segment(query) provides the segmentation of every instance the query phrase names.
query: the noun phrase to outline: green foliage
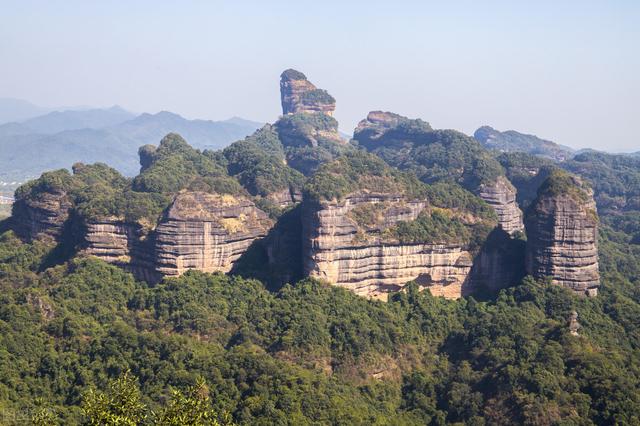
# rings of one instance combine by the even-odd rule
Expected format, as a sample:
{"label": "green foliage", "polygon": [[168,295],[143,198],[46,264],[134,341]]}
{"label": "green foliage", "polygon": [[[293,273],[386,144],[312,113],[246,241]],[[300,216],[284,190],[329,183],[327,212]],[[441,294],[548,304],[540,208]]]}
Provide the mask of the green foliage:
{"label": "green foliage", "polygon": [[562,167],[585,178],[593,187],[599,209],[614,212],[622,210],[629,211],[640,211],[640,158],[631,156],[609,154],[589,151],[576,155],[572,160],[563,163]]}
{"label": "green foliage", "polygon": [[558,167],[550,160],[544,159],[531,154],[517,152],[501,153],[497,158],[506,171],[506,175],[509,180],[517,189],[517,201],[522,208],[527,208],[530,204],[537,196],[538,189],[549,175],[553,169]]}
{"label": "green foliage", "polygon": [[[271,144],[271,138],[265,141],[264,132],[259,131],[257,135],[253,135],[242,141],[237,142],[231,145],[222,152],[227,162],[227,169],[230,175],[234,176],[247,191],[253,195],[267,196],[276,192],[292,189],[301,189],[305,177],[299,172],[284,164],[283,158],[275,154],[276,150],[275,144]],[[269,150],[265,151],[265,145]]]}
{"label": "green foliage", "polygon": [[144,422],[147,416],[145,413],[146,407],[141,401],[141,393],[134,379],[129,372],[125,372],[125,374],[109,384],[109,390],[105,393],[99,392],[91,388],[84,397],[82,405],[83,414],[88,418],[87,424],[92,426],[105,425],[116,425],[137,426]]}
{"label": "green foliage", "polygon": [[[149,423],[172,424],[206,418],[223,423],[230,419],[216,414],[227,413],[237,424],[476,424],[633,424],[639,421],[640,343],[640,251],[630,249],[626,235],[604,228],[601,238],[601,259],[603,286],[597,298],[579,298],[566,289],[527,279],[520,286],[504,290],[495,299],[482,302],[469,298],[453,301],[434,297],[412,284],[385,303],[364,299],[346,290],[308,279],[269,293],[259,281],[194,272],[152,286],[136,281],[126,272],[97,260],[81,259],[40,272],[33,268],[48,254],[46,246],[22,243],[7,233],[0,240],[0,407],[35,412],[47,406],[61,424],[78,424],[83,417],[81,407],[103,419],[95,423],[107,424],[107,418],[133,422],[144,415]],[[576,309],[582,326],[579,337],[569,335],[566,319]]]}
{"label": "green foliage", "polygon": [[471,238],[471,230],[459,219],[444,211],[436,210],[430,213],[422,212],[416,220],[406,222],[402,221],[387,231],[391,238],[396,239],[402,243],[422,243],[426,242],[439,243],[451,243],[464,244],[469,242]]}
{"label": "green foliage", "polygon": [[281,117],[275,125],[278,134],[283,146],[288,147],[311,146],[317,146],[322,142],[335,142],[323,136],[323,132],[337,132],[338,127],[338,123],[336,119],[328,115],[321,112],[316,113],[303,113],[289,114]]}
{"label": "green foliage", "polygon": [[354,151],[338,158],[333,162],[322,165],[314,175],[310,178],[305,187],[305,193],[310,199],[319,201],[332,200],[340,200],[353,192],[392,193],[404,194],[411,198],[426,197],[427,187],[421,183],[411,175],[403,173],[391,168],[380,158],[362,151]]}
{"label": "green foliage", "polygon": [[357,132],[353,138],[362,146],[384,159],[387,163],[402,170],[413,171],[423,182],[430,183],[442,181],[449,181],[458,182],[467,189],[475,191],[481,183],[491,183],[504,172],[499,163],[474,139],[454,130],[432,130],[428,124],[420,120],[410,120],[402,117],[398,125],[387,130],[381,135],[374,138],[367,132]]}
{"label": "green foliage", "polygon": [[308,91],[304,92],[301,96],[301,101],[305,104],[331,104],[335,103],[335,98],[329,94],[326,90],[322,89],[315,89]]}
{"label": "green foliage", "polygon": [[551,171],[549,175],[538,189],[538,196],[541,197],[547,196],[552,197],[563,195],[567,195],[581,202],[586,202],[589,200],[589,196],[587,192],[588,188],[586,184],[570,174],[562,170],[556,169]]}
{"label": "green foliage", "polygon": [[133,181],[133,190],[141,192],[168,193],[175,193],[183,189],[189,189],[192,185],[197,188],[222,193],[236,193],[241,192],[241,187],[236,181],[228,176],[223,168],[209,157],[191,147],[178,134],[170,134],[165,136],[156,150],[152,151],[144,149],[145,154],[144,167],[142,171]]}
{"label": "green foliage", "polygon": [[500,132],[488,126],[483,126],[477,130],[474,134],[475,139],[488,149],[509,153],[524,153],[550,159],[550,160],[563,161],[572,157],[573,151],[572,149],[547,140],[541,139],[533,135],[524,134],[511,130]]}

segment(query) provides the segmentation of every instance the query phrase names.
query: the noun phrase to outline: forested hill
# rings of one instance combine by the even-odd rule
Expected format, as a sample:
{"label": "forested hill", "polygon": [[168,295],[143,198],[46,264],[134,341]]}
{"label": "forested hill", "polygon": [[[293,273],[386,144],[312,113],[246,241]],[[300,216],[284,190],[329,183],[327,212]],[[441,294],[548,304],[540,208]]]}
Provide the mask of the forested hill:
{"label": "forested hill", "polygon": [[[188,144],[212,123],[189,123],[194,135],[164,134],[138,148],[139,174],[129,178],[103,162],[67,164],[19,187],[11,217],[0,223],[0,417],[7,424],[243,425],[306,424],[367,425],[543,425],[640,424],[640,247],[636,232],[635,161],[583,153],[561,164],[523,152],[491,152],[474,139],[454,130],[433,129],[426,121],[374,110],[358,124],[352,142],[341,138],[334,114],[336,99],[291,68],[280,76],[282,117],[221,149],[203,149]],[[140,123],[156,123],[157,117],[143,115],[119,125],[133,132]],[[142,136],[164,131],[162,126],[142,126]]]}

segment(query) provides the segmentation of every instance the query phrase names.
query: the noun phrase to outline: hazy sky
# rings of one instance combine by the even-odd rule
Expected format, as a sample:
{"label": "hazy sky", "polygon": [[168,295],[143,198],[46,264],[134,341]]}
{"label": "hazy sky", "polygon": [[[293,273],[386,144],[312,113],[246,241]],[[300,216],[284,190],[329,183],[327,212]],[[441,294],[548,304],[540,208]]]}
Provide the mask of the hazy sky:
{"label": "hazy sky", "polygon": [[290,67],[303,71],[314,84],[329,91],[337,100],[336,117],[347,134],[370,110],[381,109],[427,120],[436,128],[455,128],[470,133],[485,123],[501,130],[512,129],[535,134],[574,147],[589,147],[619,151],[640,150],[640,0],[470,1],[302,1],[180,1],[0,0],[0,97],[18,97],[44,106],[73,105],[111,106],[116,103],[135,112],[169,110],[191,118],[222,119],[234,116],[263,121],[274,121],[280,112],[278,79],[281,71]]}

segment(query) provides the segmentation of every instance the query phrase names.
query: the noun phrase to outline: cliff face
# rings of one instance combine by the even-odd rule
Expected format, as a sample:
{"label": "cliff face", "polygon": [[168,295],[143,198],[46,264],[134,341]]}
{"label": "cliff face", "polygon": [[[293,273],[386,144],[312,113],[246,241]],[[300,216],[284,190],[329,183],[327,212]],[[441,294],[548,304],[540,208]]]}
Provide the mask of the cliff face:
{"label": "cliff face", "polygon": [[156,242],[155,255],[157,272],[163,275],[179,275],[190,269],[196,269],[206,272],[229,272],[235,262],[255,240],[266,235],[273,222],[248,199],[238,196],[219,195],[195,192],[179,194],[156,229]]}
{"label": "cliff face", "polygon": [[306,76],[300,72],[295,70],[289,69],[282,73],[280,82],[281,100],[284,115],[299,113],[313,113],[320,112],[331,116],[335,108],[335,99],[324,90],[319,89],[307,80]]}
{"label": "cliff face", "polygon": [[597,234],[598,221],[595,203],[590,191],[580,188],[581,184],[576,178],[564,178],[571,186],[560,187],[549,180],[558,180],[553,174],[542,187],[537,198],[528,209],[525,222],[527,234],[526,259],[527,272],[537,278],[551,277],[553,283],[569,288],[578,293],[592,296],[597,294],[597,290],[600,284],[598,267]]}
{"label": "cliff face", "polygon": [[13,207],[13,214],[17,233],[30,240],[43,236],[58,238],[62,234],[65,223],[68,219],[73,205],[72,201],[66,192],[62,191],[54,191],[50,192],[42,192],[35,199],[31,198],[26,198],[17,200]]}
{"label": "cliff face", "polygon": [[498,216],[499,226],[507,233],[512,234],[518,231],[523,231],[524,227],[522,213],[516,201],[516,191],[513,185],[504,176],[500,176],[493,184],[481,184],[479,190],[479,196],[490,205],[493,207]]}
{"label": "cliff face", "polygon": [[[472,262],[471,254],[460,246],[443,244],[403,244],[383,241],[381,234],[384,230],[400,221],[414,220],[425,207],[425,203],[417,201],[407,201],[397,195],[379,195],[367,194],[350,196],[340,203],[324,203],[305,206],[302,219],[303,235],[303,261],[305,275],[319,278],[349,289],[362,296],[384,298],[388,292],[401,290],[408,281],[414,280],[424,288],[429,288],[433,294],[453,298],[459,297],[469,291],[466,285]],[[362,226],[355,219],[358,209],[381,205],[376,223]]]}
{"label": "cliff face", "polygon": [[82,253],[100,258],[105,261],[119,266],[133,273],[136,278],[152,282],[157,282],[161,278],[154,270],[154,247],[153,234],[147,229],[136,223],[130,223],[114,218],[105,218],[98,220],[94,220],[85,224],[85,232]]}

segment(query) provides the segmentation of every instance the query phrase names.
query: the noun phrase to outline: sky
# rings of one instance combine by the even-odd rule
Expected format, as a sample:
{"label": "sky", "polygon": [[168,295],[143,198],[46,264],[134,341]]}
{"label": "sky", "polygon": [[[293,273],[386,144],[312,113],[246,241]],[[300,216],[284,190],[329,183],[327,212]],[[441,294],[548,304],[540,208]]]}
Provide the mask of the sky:
{"label": "sky", "polygon": [[428,121],[436,128],[454,128],[470,134],[481,125],[530,133],[576,148],[588,147],[610,151],[640,151],[640,140],[637,129],[640,116],[640,0],[434,1],[332,1],[242,1],[184,1],[0,0],[0,96],[24,99],[42,106],[76,105],[109,106],[117,104],[134,112],[174,111],[188,118],[223,119],[235,116],[272,123],[281,112],[278,79],[284,68],[300,69],[317,86],[328,90],[337,100],[336,116],[342,132],[349,133],[370,110],[385,110]]}

